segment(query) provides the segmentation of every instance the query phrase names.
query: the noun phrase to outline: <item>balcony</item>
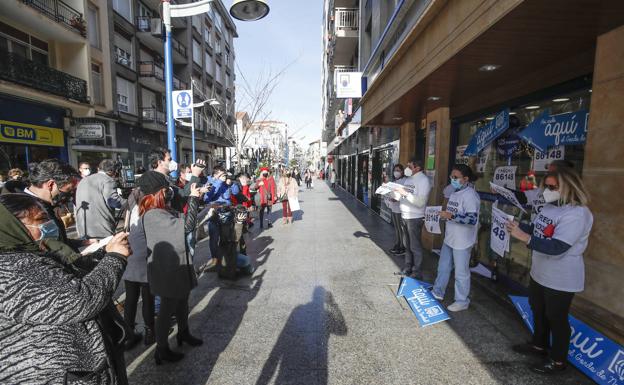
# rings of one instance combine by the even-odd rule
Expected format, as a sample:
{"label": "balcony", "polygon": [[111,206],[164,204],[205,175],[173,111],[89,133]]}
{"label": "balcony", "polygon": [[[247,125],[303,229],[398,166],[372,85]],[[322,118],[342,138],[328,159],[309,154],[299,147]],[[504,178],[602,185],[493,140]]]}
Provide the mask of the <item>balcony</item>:
{"label": "balcony", "polygon": [[174,74],[173,81],[173,85],[175,90],[184,90],[188,89],[188,83],[185,82],[181,80],[176,76]]}
{"label": "balcony", "polygon": [[[145,45],[164,56],[164,43],[162,39],[162,21],[158,18],[154,18],[143,16],[139,16],[135,18],[135,24],[137,31],[137,36],[141,41]],[[172,36],[172,58],[174,64],[185,64],[187,59],[187,48],[175,38]]]}
{"label": "balcony", "polygon": [[164,81],[165,79],[163,66],[159,63],[152,61],[140,61],[139,64],[139,80],[141,84],[153,90],[156,90],[161,92],[165,92],[165,85]]}
{"label": "balcony", "polygon": [[343,37],[350,38],[358,38],[359,24],[359,8],[335,8],[335,29],[336,37],[339,38]]}
{"label": "balcony", "polygon": [[115,59],[116,63],[120,64],[133,70],[134,70],[134,68],[131,55],[120,47],[115,46]]}
{"label": "balcony", "polygon": [[140,110],[141,118],[144,129],[145,128],[161,132],[166,132],[166,114],[162,111],[159,110],[154,107],[141,107]]}
{"label": "balcony", "polygon": [[27,5],[37,10],[52,20],[77,33],[86,38],[86,23],[82,14],[67,4],[60,0],[21,0]]}
{"label": "balcony", "polygon": [[0,79],[16,83],[38,90],[84,103],[88,103],[87,96],[87,85],[86,81],[49,67],[45,65],[29,60],[15,54],[6,52],[0,52]]}

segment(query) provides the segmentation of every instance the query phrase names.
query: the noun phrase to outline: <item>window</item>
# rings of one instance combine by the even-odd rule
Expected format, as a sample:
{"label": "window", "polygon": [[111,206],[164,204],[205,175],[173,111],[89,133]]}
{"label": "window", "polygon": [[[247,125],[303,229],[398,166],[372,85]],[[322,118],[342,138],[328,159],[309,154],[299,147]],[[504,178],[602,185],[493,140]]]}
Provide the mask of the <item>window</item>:
{"label": "window", "polygon": [[116,62],[133,69],[133,57],[132,42],[126,39],[119,34],[115,33],[114,41],[115,43],[115,50]]}
{"label": "window", "polygon": [[31,60],[37,63],[47,66],[49,65],[48,58],[48,43],[13,28],[0,22],[0,51],[9,52],[26,59]]}
{"label": "window", "polygon": [[200,66],[202,66],[202,51],[200,42],[193,38],[192,49],[193,62]]}
{"label": "window", "polygon": [[113,6],[114,10],[122,16],[129,21],[132,21],[132,0],[113,0]]}
{"label": "window", "polygon": [[100,41],[99,22],[99,14],[98,9],[90,5],[89,4],[87,11],[87,33],[90,44],[92,47],[99,48],[101,47]]}
{"label": "window", "polygon": [[117,98],[118,110],[124,112],[132,114],[136,114],[136,87],[134,83],[120,77],[116,77],[117,93]]}
{"label": "window", "polygon": [[216,71],[215,75],[216,81],[222,85],[224,84],[223,81],[223,72],[222,67],[217,61]]}
{"label": "window", "polygon": [[219,55],[220,54],[222,53],[222,41],[220,37],[218,35],[216,38],[215,45],[214,50],[215,48],[215,53]]}
{"label": "window", "polygon": [[214,76],[214,61],[211,55],[207,52],[204,53],[205,69],[206,73],[212,76]]}
{"label": "window", "polygon": [[212,28],[210,25],[206,24],[204,28],[204,39],[206,44],[210,47],[212,47]]}
{"label": "window", "polygon": [[99,105],[104,105],[101,67],[99,64],[91,63],[91,74],[92,92],[92,96],[94,104]]}
{"label": "window", "polygon": [[198,32],[202,32],[201,31],[202,20],[200,15],[193,15],[192,18],[192,25]]}
{"label": "window", "polygon": [[138,16],[142,17],[151,18],[152,18],[152,11],[146,6],[142,3],[139,3],[139,9]]}

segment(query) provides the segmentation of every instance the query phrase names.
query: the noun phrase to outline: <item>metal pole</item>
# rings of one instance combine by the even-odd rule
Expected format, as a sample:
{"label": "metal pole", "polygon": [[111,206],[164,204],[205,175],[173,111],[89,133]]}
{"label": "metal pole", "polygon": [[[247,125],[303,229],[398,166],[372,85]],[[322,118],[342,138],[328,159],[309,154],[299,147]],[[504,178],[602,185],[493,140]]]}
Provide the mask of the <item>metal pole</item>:
{"label": "metal pole", "polygon": [[[166,95],[167,130],[168,147],[171,152],[171,158],[177,162],[177,149],[175,135],[175,124],[173,116],[173,103],[172,99],[173,83],[173,67],[172,58],[171,35],[171,13],[169,0],[163,0],[163,20],[165,28],[165,41],[164,45],[165,61],[165,73]],[[176,171],[171,173],[172,178],[177,178],[178,173]]]}
{"label": "metal pole", "polygon": [[[191,162],[195,162],[196,158],[195,145],[195,137],[194,116],[194,103],[190,103],[192,104],[191,126],[192,136],[192,158]],[[194,95],[193,86],[193,81],[191,78],[191,96],[192,96],[191,100],[193,100]]]}

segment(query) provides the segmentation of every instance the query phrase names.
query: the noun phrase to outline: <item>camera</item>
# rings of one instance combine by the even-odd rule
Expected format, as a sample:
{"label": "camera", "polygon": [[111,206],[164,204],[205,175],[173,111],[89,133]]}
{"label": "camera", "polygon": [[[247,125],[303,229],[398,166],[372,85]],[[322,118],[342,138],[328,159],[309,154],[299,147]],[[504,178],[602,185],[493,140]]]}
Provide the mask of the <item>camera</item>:
{"label": "camera", "polygon": [[130,166],[124,166],[122,162],[118,161],[115,164],[115,173],[117,176],[117,182],[118,186],[122,191],[122,196],[124,199],[128,197],[132,191],[136,187],[136,183],[134,171]]}

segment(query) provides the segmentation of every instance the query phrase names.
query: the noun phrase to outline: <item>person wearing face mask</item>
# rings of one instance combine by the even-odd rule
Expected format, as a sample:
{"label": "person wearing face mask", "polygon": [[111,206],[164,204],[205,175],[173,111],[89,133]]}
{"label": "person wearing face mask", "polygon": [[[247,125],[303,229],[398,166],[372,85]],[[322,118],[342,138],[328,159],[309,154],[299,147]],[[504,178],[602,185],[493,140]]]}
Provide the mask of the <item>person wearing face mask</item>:
{"label": "person wearing face mask", "polygon": [[178,165],[176,161],[172,159],[170,150],[162,147],[158,147],[151,152],[148,158],[149,163],[152,170],[160,173],[165,176],[170,183],[174,194],[174,197],[172,203],[172,207],[179,212],[183,212],[186,202],[186,198],[188,195],[188,191],[182,190],[176,185],[175,181],[170,179],[170,173],[178,171]]}
{"label": "person wearing face mask", "polygon": [[453,168],[450,178],[454,191],[449,198],[445,210],[440,213],[440,218],[446,220],[445,233],[439,261],[437,275],[431,294],[438,300],[443,300],[452,269],[455,268],[454,302],[447,307],[449,311],[461,311],[469,308],[470,280],[470,271],[469,267],[471,251],[477,240],[478,220],[480,208],[480,197],[471,184],[477,179],[471,168],[464,164],[456,164]]}
{"label": "person wearing face mask", "polygon": [[268,227],[271,229],[272,225],[270,217],[273,204],[277,201],[276,186],[274,178],[270,175],[269,168],[264,167],[260,169],[260,177],[256,180],[257,192],[256,205],[259,210],[259,216],[260,228],[263,228],[265,212],[267,217]]}
{"label": "person wearing face mask", "polygon": [[220,228],[220,222],[215,210],[221,207],[231,205],[231,190],[227,183],[227,174],[222,166],[217,165],[213,169],[212,175],[207,181],[211,187],[209,191],[204,196],[204,203],[208,206],[200,213],[200,217],[206,215],[208,222],[209,246],[211,254],[211,261],[202,267],[202,270],[217,268],[220,264],[221,256],[219,252]]}
{"label": "person wearing face mask", "polygon": [[87,162],[81,162],[79,165],[79,170],[78,170],[82,179],[83,179],[91,175],[91,168],[89,163]]}
{"label": "person wearing face mask", "polygon": [[117,226],[117,221],[115,213],[115,209],[124,209],[127,205],[127,200],[120,196],[117,190],[117,183],[115,178],[117,173],[116,161],[110,159],[104,159],[99,163],[98,173],[90,176],[81,181],[77,188],[76,195],[76,227],[80,236],[86,239],[102,239],[110,236],[114,234]]}
{"label": "person wearing face mask", "polygon": [[190,334],[188,322],[188,299],[190,292],[197,284],[197,278],[187,246],[187,236],[196,230],[198,205],[201,194],[200,188],[193,184],[190,189],[187,212],[184,216],[170,207],[173,193],[166,178],[158,172],[149,171],[136,181],[144,195],[139,204],[139,213],[141,217],[137,224],[142,228],[148,250],[147,261],[147,277],[151,294],[161,298],[160,308],[155,325],[156,343],[155,362],[159,365],[164,361],[174,362],[182,359],[184,355],[170,350],[168,339],[171,318],[175,313],[179,331],[176,339],[179,347],[184,343],[198,347],[204,342]]}
{"label": "person wearing face mask", "polygon": [[423,258],[423,250],[421,242],[421,234],[424,223],[425,209],[431,189],[429,178],[424,174],[422,161],[416,158],[412,158],[408,163],[404,170],[405,179],[403,184],[406,188],[400,187],[396,189],[402,220],[405,224],[406,234],[404,238],[405,258],[405,263],[401,273],[402,275],[409,276],[413,278],[422,278],[421,266]]}
{"label": "person wearing face mask", "polygon": [[[392,212],[392,222],[395,229],[395,245],[389,251],[391,254],[400,255],[405,253],[404,240],[406,233],[405,223],[403,221],[401,217],[401,211],[399,202],[400,196],[398,193],[384,195],[384,201],[386,205]],[[395,164],[393,171],[393,182],[402,185],[406,178],[404,174],[404,166],[401,164]]]}
{"label": "person wearing face mask", "polygon": [[584,290],[585,277],[583,256],[593,224],[593,216],[588,207],[589,196],[582,180],[572,168],[560,167],[557,171],[548,173],[544,179],[542,187],[544,199],[546,203],[531,224],[508,222],[507,228],[512,237],[525,243],[532,253],[529,289],[529,301],[533,315],[534,328],[533,337],[530,342],[514,346],[513,350],[519,353],[547,358],[545,362],[531,368],[539,374],[555,374],[565,370],[571,333],[568,317],[571,303],[575,294]]}
{"label": "person wearing face mask", "polygon": [[77,252],[81,247],[87,246],[95,241],[85,240],[69,239],[62,221],[55,214],[54,208],[72,200],[79,180],[79,175],[76,170],[72,167],[55,159],[49,159],[38,163],[30,163],[30,177],[31,185],[23,191],[24,193],[34,196],[41,200],[50,218],[54,220],[59,230],[59,235],[58,240],[67,245]]}
{"label": "person wearing face mask", "polygon": [[88,271],[82,271],[49,248],[47,241],[56,241],[58,230],[53,219],[48,214],[42,200],[26,194],[8,194],[0,197],[0,288],[0,357],[0,382],[8,384],[46,384],[50,383],[113,384],[127,384],[124,357],[115,348],[118,343],[108,332],[105,312],[109,307],[130,253],[125,233],[119,234],[108,243],[99,262]]}
{"label": "person wearing face mask", "polygon": [[292,224],[292,212],[290,207],[289,198],[298,198],[298,185],[296,181],[293,176],[293,171],[286,170],[282,175],[279,180],[277,188],[277,195],[281,201],[283,209],[283,224]]}

